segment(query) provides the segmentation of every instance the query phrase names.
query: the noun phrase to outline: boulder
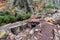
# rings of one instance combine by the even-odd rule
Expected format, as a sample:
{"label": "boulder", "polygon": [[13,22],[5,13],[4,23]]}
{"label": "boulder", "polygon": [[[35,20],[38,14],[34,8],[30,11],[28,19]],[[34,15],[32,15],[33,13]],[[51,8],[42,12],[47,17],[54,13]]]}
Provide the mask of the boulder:
{"label": "boulder", "polygon": [[1,34],[0,32],[0,38],[5,38],[7,34],[4,30]]}

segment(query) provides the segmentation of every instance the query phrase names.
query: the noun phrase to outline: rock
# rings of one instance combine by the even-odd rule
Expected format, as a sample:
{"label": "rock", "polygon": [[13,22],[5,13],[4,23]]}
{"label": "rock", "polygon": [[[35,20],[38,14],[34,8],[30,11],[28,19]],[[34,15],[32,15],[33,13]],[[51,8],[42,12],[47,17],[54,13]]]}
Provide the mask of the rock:
{"label": "rock", "polygon": [[56,13],[56,9],[47,9],[46,11],[47,13],[45,14],[52,14]]}
{"label": "rock", "polygon": [[56,25],[59,24],[60,26],[60,19],[57,19],[52,23]]}
{"label": "rock", "polygon": [[43,16],[39,15],[38,15],[34,18],[39,19]]}
{"label": "rock", "polygon": [[1,34],[0,32],[0,38],[5,38],[7,34],[4,30]]}
{"label": "rock", "polygon": [[40,19],[36,19],[34,18],[27,21],[31,23],[36,22],[34,23],[39,22]]}
{"label": "rock", "polygon": [[53,20],[54,19],[56,19],[60,18],[60,13],[56,13],[52,15]]}
{"label": "rock", "polygon": [[57,10],[58,13],[60,13],[60,10]]}
{"label": "rock", "polygon": [[10,36],[10,40],[15,40],[16,35],[15,35],[11,33],[9,34]]}
{"label": "rock", "polygon": [[30,30],[29,34],[32,34],[30,35],[34,34],[35,30],[33,29],[31,30]]}
{"label": "rock", "polygon": [[45,20],[47,22],[51,22],[52,24],[55,20],[51,17],[46,17]]}
{"label": "rock", "polygon": [[39,31],[39,29],[35,29],[35,31]]}
{"label": "rock", "polygon": [[35,19],[29,19],[28,22],[28,26],[29,28],[33,28],[40,23],[40,19],[33,18]]}

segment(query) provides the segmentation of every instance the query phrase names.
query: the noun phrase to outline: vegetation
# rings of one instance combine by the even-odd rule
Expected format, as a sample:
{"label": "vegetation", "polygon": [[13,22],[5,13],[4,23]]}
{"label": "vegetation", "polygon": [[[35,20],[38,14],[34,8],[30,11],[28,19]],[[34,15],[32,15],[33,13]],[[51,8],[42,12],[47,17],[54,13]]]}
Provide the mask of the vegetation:
{"label": "vegetation", "polygon": [[49,9],[49,8],[53,9],[57,9],[59,8],[51,4],[49,4],[44,7],[47,8]]}
{"label": "vegetation", "polygon": [[26,14],[26,13],[22,15],[23,14],[15,13],[15,15],[11,15],[10,12],[6,11],[4,12],[0,12],[0,26],[8,23],[13,23],[13,22],[25,20],[31,17],[31,15],[30,14]]}

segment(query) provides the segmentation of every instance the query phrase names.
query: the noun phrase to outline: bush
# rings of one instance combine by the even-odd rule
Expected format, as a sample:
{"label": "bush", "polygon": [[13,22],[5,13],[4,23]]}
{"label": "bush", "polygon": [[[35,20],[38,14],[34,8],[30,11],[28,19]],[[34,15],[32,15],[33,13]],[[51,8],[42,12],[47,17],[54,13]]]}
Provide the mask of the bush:
{"label": "bush", "polygon": [[22,20],[22,15],[21,14],[17,14],[16,17],[17,21],[22,21],[23,19]]}
{"label": "bush", "polygon": [[4,17],[4,21],[3,19],[4,23],[11,23],[16,21],[16,17],[15,16],[5,15]]}
{"label": "bush", "polygon": [[10,12],[9,11],[5,11],[4,14],[6,15],[10,15]]}
{"label": "bush", "polygon": [[9,23],[10,21],[10,20],[9,16],[5,15],[4,17],[4,21],[3,19],[4,23]]}
{"label": "bush", "polygon": [[15,16],[9,16],[10,20],[11,23],[15,22],[17,20]]}
{"label": "bush", "polygon": [[0,16],[0,25],[3,21],[4,16]]}
{"label": "bush", "polygon": [[5,24],[3,20],[4,18],[4,16],[0,16],[0,26]]}
{"label": "bush", "polygon": [[0,11],[0,16],[5,16],[5,13],[2,11]]}
{"label": "bush", "polygon": [[26,14],[20,15],[22,14],[17,14],[16,17],[17,21],[20,21],[25,20],[31,17],[31,14]]}
{"label": "bush", "polygon": [[49,5],[45,6],[45,8],[48,8],[55,9],[53,8],[58,9],[57,7],[51,4],[47,4]]}
{"label": "bush", "polygon": [[12,23],[18,21],[26,20],[26,19],[30,18],[31,15],[30,14],[26,14],[25,12],[25,14],[21,14],[17,13],[15,15],[11,15],[10,12],[6,11],[2,12],[1,10],[0,15],[0,26],[8,23]]}
{"label": "bush", "polygon": [[31,17],[31,15],[29,14],[24,14],[23,16],[22,14],[22,19],[25,20]]}
{"label": "bush", "polygon": [[6,11],[2,12],[4,11],[0,11],[0,16],[10,15],[10,12]]}

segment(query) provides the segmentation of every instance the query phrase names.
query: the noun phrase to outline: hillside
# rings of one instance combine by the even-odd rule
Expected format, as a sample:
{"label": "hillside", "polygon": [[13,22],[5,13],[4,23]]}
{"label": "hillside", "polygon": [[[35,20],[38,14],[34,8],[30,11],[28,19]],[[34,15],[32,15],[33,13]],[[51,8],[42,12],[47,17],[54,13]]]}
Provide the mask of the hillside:
{"label": "hillside", "polygon": [[60,40],[60,5],[59,7],[60,3],[60,0],[0,0],[0,40]]}

